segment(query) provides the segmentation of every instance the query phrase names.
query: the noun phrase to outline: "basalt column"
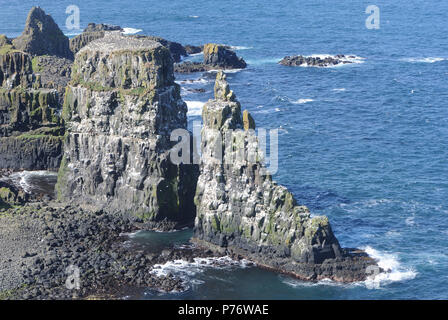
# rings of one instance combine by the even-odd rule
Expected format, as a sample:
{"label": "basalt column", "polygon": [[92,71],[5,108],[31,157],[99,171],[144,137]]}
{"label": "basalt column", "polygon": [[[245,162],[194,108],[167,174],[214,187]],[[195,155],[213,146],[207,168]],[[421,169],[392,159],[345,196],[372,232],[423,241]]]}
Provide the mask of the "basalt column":
{"label": "basalt column", "polygon": [[262,266],[284,272],[306,280],[316,280],[328,278],[338,281],[348,282],[362,280],[368,275],[367,267],[376,263],[365,254],[341,248],[326,216],[311,216],[307,207],[298,205],[294,197],[286,188],[275,183],[262,164],[263,153],[258,151],[258,140],[255,134],[255,123],[248,112],[241,113],[241,106],[230,89],[223,73],[219,72],[215,84],[215,99],[210,101],[203,106],[202,153],[202,161],[195,202],[197,206],[197,215],[195,223],[195,241],[203,246],[232,255],[242,256],[250,259]]}
{"label": "basalt column", "polygon": [[66,90],[63,113],[67,126],[64,154],[58,178],[57,191],[60,199],[83,204],[90,204],[112,212],[135,215],[157,224],[163,221],[178,225],[192,224],[195,212],[193,200],[197,176],[194,165],[174,165],[170,160],[169,151],[174,143],[169,141],[172,129],[187,128],[186,105],[181,99],[179,86],[174,82],[172,58],[169,51],[159,43],[148,39],[122,36],[119,32],[107,32],[105,37],[91,42],[77,53],[72,71],[72,79]]}

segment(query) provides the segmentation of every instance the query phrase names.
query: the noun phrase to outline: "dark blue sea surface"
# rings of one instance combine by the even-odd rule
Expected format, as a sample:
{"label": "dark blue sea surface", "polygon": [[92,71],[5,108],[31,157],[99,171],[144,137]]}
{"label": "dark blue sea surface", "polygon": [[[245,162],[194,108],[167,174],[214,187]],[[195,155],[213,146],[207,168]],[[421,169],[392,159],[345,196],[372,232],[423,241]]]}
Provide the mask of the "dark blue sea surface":
{"label": "dark blue sea surface", "polygon": [[[301,282],[253,267],[231,266],[224,268],[185,266],[177,268],[192,283],[188,291],[182,293],[160,294],[149,292],[143,298],[181,298],[390,299],[447,299],[448,295],[448,46],[447,1],[400,0],[390,1],[324,1],[314,0],[292,1],[203,1],[91,1],[10,1],[0,0],[0,32],[12,37],[21,34],[29,8],[36,3],[53,16],[65,33],[72,36],[80,32],[65,29],[66,7],[74,3],[80,7],[81,28],[86,27],[89,22],[108,23],[141,30],[140,34],[156,35],[185,44],[221,43],[233,46],[248,63],[248,69],[228,74],[229,83],[244,108],[250,111],[259,127],[269,129],[280,128],[279,167],[274,179],[290,188],[300,203],[309,206],[313,213],[327,215],[342,246],[367,248],[368,252],[380,259],[381,264],[392,269],[392,273],[382,278],[379,287],[362,284],[343,285],[325,282],[314,284]],[[200,73],[176,77],[183,88],[183,98],[189,104],[189,121],[200,120],[201,105],[212,97],[213,75]],[[346,54],[364,58],[359,63],[330,68],[285,67],[276,63],[285,55]],[[380,9],[380,30],[370,30],[365,27],[366,7],[375,3]],[[206,92],[197,94],[187,89],[204,88]]]}

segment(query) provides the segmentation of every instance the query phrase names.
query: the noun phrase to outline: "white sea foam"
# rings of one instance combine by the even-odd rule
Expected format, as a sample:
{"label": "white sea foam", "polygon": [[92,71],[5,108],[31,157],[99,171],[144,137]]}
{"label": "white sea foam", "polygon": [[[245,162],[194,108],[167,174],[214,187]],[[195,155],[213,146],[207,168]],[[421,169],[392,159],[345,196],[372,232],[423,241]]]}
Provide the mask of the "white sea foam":
{"label": "white sea foam", "polygon": [[278,57],[276,58],[271,58],[253,59],[247,59],[246,61],[248,65],[256,65],[273,64],[277,64],[279,60],[283,59]]}
{"label": "white sea foam", "polygon": [[[309,56],[303,56],[306,57],[310,57],[323,59],[328,58],[332,58],[337,59],[343,62],[350,62],[348,63],[342,63],[335,65],[331,65],[324,67],[320,67],[323,68],[331,68],[340,67],[345,65],[356,64],[360,64],[365,62],[365,58],[359,56],[353,55],[344,55],[344,57],[337,57],[336,55],[324,54],[313,54]],[[315,67],[317,66],[309,65],[305,63],[299,66],[304,67]]]}
{"label": "white sea foam", "polygon": [[287,276],[281,276],[281,281],[286,284],[294,288],[299,287],[321,286],[322,285],[328,286],[351,287],[364,286],[369,289],[379,289],[384,286],[393,282],[399,282],[414,279],[417,274],[414,270],[403,267],[398,260],[396,255],[381,252],[370,247],[363,248],[366,253],[377,261],[379,267],[386,271],[371,276],[366,280],[362,282],[346,283],[335,282],[329,279],[325,279],[315,282],[310,282],[298,280]]}
{"label": "white sea foam", "polygon": [[185,101],[187,105],[188,109],[188,113],[186,113],[190,116],[200,116],[202,113],[202,109],[205,103],[206,102],[198,101]]}
{"label": "white sea foam", "polygon": [[403,61],[413,63],[433,63],[447,60],[447,58],[437,57],[424,57],[422,58],[408,58],[400,59]]}
{"label": "white sea foam", "polygon": [[314,101],[313,99],[299,99],[295,101],[292,101],[293,104],[303,104]]}
{"label": "white sea foam", "polygon": [[57,176],[56,172],[47,171],[43,170],[38,170],[40,171],[23,171],[14,173],[10,175],[11,180],[24,190],[27,193],[31,193],[33,188],[29,181],[32,178],[42,176],[40,177],[51,176]]}
{"label": "white sea foam", "polygon": [[213,269],[230,270],[235,267],[244,268],[254,266],[254,264],[247,260],[236,261],[227,256],[223,257],[215,258],[194,258],[192,263],[182,260],[178,260],[170,261],[164,264],[157,264],[153,266],[151,273],[158,277],[162,277],[171,274],[183,280],[187,291],[192,285],[204,283],[203,281],[198,279],[192,279],[196,274],[202,273],[208,269],[213,268]]}
{"label": "white sea foam", "polygon": [[123,32],[122,33],[126,35],[130,35],[138,33],[144,31],[141,29],[132,28],[128,27],[124,27],[126,28],[123,28]]}
{"label": "white sea foam", "polygon": [[235,73],[245,70],[243,69],[227,69],[223,70],[217,69],[213,69],[206,71],[209,73],[216,73],[220,71],[224,72],[225,73]]}
{"label": "white sea foam", "polygon": [[206,84],[212,81],[213,80],[209,79],[200,78],[198,79],[190,79],[177,81],[175,82],[181,85],[196,84]]}
{"label": "white sea foam", "polygon": [[342,92],[347,90],[344,88],[335,88],[331,90],[333,91]]}
{"label": "white sea foam", "polygon": [[195,15],[189,15],[189,18],[194,18],[195,19],[199,18],[199,16]]}
{"label": "white sea foam", "polygon": [[364,248],[365,252],[371,257],[377,260],[379,267],[386,271],[372,276],[364,282],[367,288],[372,289],[378,289],[382,286],[389,284],[389,283],[410,280],[415,278],[417,274],[414,270],[403,267],[398,260],[397,256],[393,254],[385,253],[379,251],[372,248],[368,246],[369,247]]}
{"label": "white sea foam", "polygon": [[241,46],[231,46],[229,47],[233,50],[246,50],[253,49],[253,47]]}

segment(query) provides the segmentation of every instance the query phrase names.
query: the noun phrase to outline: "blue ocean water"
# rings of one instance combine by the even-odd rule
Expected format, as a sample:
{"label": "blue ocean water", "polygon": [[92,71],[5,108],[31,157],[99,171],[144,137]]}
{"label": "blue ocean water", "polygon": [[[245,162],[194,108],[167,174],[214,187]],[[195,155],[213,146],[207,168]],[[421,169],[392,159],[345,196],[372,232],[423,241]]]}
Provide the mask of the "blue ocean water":
{"label": "blue ocean water", "polygon": [[[341,244],[346,247],[363,247],[394,271],[378,287],[370,288],[364,284],[342,285],[331,283],[308,284],[255,268],[232,266],[225,268],[199,267],[183,274],[193,282],[188,292],[163,295],[148,292],[145,298],[176,298],[395,299],[444,299],[448,298],[448,188],[448,80],[448,27],[447,22],[448,2],[415,0],[337,1],[306,0],[298,1],[178,1],[74,1],[0,1],[0,32],[12,37],[21,34],[29,7],[37,4],[53,16],[65,33],[73,35],[78,32],[65,29],[66,6],[74,4],[79,6],[82,29],[90,22],[109,23],[142,30],[142,34],[156,35],[185,44],[222,43],[235,46],[238,54],[248,62],[248,69],[228,74],[229,83],[244,108],[250,110],[259,128],[280,128],[279,169],[274,179],[290,188],[300,202],[310,207],[313,212],[327,215]],[[276,64],[282,57],[294,54],[351,54],[364,58],[361,63],[332,68],[291,68]],[[211,75],[195,74],[177,77],[190,108],[190,121],[200,120],[200,106],[212,96],[212,79]],[[365,28],[366,7],[371,4],[379,6],[381,22],[379,31]],[[188,88],[206,88],[206,93],[191,93]]]}

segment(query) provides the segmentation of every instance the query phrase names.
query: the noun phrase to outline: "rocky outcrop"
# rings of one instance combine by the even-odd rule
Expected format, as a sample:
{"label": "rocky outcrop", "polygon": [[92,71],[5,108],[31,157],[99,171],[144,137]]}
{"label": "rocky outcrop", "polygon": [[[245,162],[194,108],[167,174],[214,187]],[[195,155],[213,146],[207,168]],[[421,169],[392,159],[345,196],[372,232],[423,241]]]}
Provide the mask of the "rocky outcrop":
{"label": "rocky outcrop", "polygon": [[[195,200],[197,207],[197,214],[194,233],[196,242],[207,247],[234,255],[246,257],[265,267],[289,274],[305,280],[317,280],[326,278],[346,282],[358,281],[366,278],[366,268],[376,263],[365,254],[341,248],[338,241],[334,235],[327,217],[321,216],[312,216],[305,206],[298,205],[293,195],[284,187],[276,184],[262,165],[262,154],[257,151],[258,143],[254,130],[256,124],[246,111],[243,118],[240,104],[228,85],[224,74],[219,72],[216,79],[215,90],[215,98],[203,106],[202,153],[201,170]],[[223,159],[220,163],[220,153]]]}
{"label": "rocky outcrop", "polygon": [[246,63],[243,59],[238,57],[235,53],[226,46],[217,44],[210,43],[204,45],[203,51],[204,55],[204,64],[213,66],[218,67],[224,69],[242,69],[246,67]]}
{"label": "rocky outcrop", "polygon": [[304,56],[301,55],[297,56],[287,56],[278,63],[287,66],[296,66],[319,67],[325,67],[334,66],[342,64],[348,64],[353,63],[353,59],[357,58],[354,56],[349,56],[341,55],[321,57],[317,56]]}
{"label": "rocky outcrop", "polygon": [[177,64],[174,65],[174,72],[179,73],[185,73],[204,72],[214,70],[214,67],[206,65],[205,64],[201,62],[197,62],[185,61],[185,62]]}
{"label": "rocky outcrop", "polygon": [[0,34],[0,47],[7,45],[11,45],[11,40],[7,38],[7,36],[3,34]]}
{"label": "rocky outcrop", "polygon": [[196,50],[203,50],[204,55],[203,62],[195,62],[187,61],[183,63],[179,63],[175,65],[175,72],[180,73],[185,73],[202,72],[214,70],[237,69],[241,69],[246,68],[247,64],[242,58],[237,57],[235,53],[228,46],[216,44],[209,43],[204,45],[203,47],[197,47]]}
{"label": "rocky outcrop", "polygon": [[[101,24],[89,23],[88,27],[79,35],[70,40],[70,47],[73,53],[77,53],[81,48],[85,46],[92,41],[98,39],[103,38],[106,32],[120,32],[124,30],[118,26],[113,26],[105,24]],[[179,43],[167,40],[160,37],[152,36],[135,35],[131,37],[140,38],[145,38],[151,40],[156,41],[160,43],[167,48],[168,48],[173,58],[174,62],[180,62],[182,56],[188,56],[186,49]]]}
{"label": "rocky outcrop", "polygon": [[201,53],[203,49],[203,46],[187,45],[184,46],[186,52],[188,55]]}
{"label": "rocky outcrop", "polygon": [[32,55],[52,55],[72,59],[73,55],[70,49],[69,40],[63,33],[50,15],[47,15],[40,7],[33,7],[29,13],[26,22],[25,28],[22,35],[13,40],[13,44],[16,49],[29,53]]}
{"label": "rocky outcrop", "polygon": [[168,49],[159,43],[144,37],[126,37],[117,32],[108,32],[103,38],[93,41],[81,49],[76,56],[72,71],[72,80],[66,91],[63,113],[68,129],[63,158],[56,188],[60,199],[82,204],[90,204],[112,212],[137,215],[155,226],[165,220],[172,222],[172,226],[192,224],[195,212],[193,201],[197,173],[194,166],[175,166],[169,159],[169,151],[173,144],[170,140],[172,129],[187,128],[186,107],[180,96],[180,87],[174,82],[172,57]]}
{"label": "rocky outcrop", "polygon": [[22,190],[19,189],[15,186],[5,181],[0,180],[0,208],[5,208],[17,205],[21,205],[25,203],[29,199],[29,195]]}

